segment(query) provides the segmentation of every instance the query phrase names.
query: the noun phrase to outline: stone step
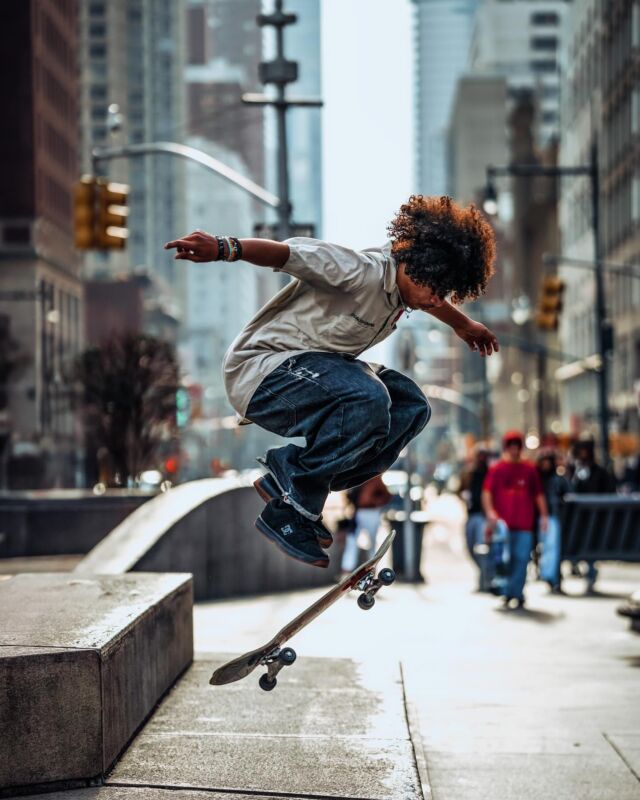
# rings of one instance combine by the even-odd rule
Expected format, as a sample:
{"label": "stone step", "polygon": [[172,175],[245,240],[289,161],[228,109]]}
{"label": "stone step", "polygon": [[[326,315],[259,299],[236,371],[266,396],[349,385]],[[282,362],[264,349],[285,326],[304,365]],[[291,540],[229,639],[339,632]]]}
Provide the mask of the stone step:
{"label": "stone step", "polygon": [[193,660],[193,584],[189,574],[75,575],[71,573],[40,573],[2,576],[0,584],[0,793],[19,787],[58,784],[68,786],[103,777],[164,694]]}

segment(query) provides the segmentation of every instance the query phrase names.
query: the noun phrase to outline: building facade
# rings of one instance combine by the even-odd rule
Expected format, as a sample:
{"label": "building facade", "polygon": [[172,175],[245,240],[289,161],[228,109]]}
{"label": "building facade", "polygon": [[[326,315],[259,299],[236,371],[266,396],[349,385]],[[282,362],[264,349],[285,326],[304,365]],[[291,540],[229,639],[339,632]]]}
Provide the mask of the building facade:
{"label": "building facade", "polygon": [[[3,381],[0,408],[0,453],[5,483],[10,475],[15,486],[75,485],[77,434],[70,406],[69,369],[82,344],[81,314],[83,301],[80,262],[73,246],[73,190],[79,166],[78,115],[77,31],[78,9],[75,0],[4,3],[0,8],[4,44],[0,58],[0,93],[7,120],[0,132],[0,161],[6,187],[0,195],[0,319],[4,337],[0,368]],[[20,464],[29,460],[30,467],[23,475]]]}
{"label": "building facade", "polygon": [[[592,146],[597,145],[600,183],[600,220],[605,277],[605,303],[614,331],[614,349],[608,360],[608,383],[613,452],[623,455],[638,448],[638,392],[640,388],[640,321],[636,310],[640,301],[640,281],[637,266],[640,261],[640,3],[596,0],[574,3],[567,21],[568,43],[566,62],[561,153],[563,164],[588,164]],[[592,196],[588,178],[577,178],[569,182],[562,203],[563,255],[583,261],[584,267],[565,265],[562,272],[567,285],[561,332],[563,345],[577,355],[576,361],[559,370],[557,376],[561,383],[563,420],[576,432],[588,430],[597,434],[597,376],[592,366],[598,361],[597,328],[593,266]]]}
{"label": "building facade", "polygon": [[481,0],[476,14],[469,59],[470,72],[500,75],[507,77],[509,91],[516,97],[523,89],[534,94],[536,110],[534,136],[536,143],[543,146],[559,135],[559,112],[561,100],[561,57],[565,16],[571,4],[565,0],[515,0],[508,2],[501,0]]}
{"label": "building facade", "polygon": [[[150,142],[182,141],[186,134],[184,76],[185,42],[185,14],[181,0],[80,0],[82,99],[82,147],[84,172],[92,172],[91,148]],[[184,232],[184,164],[181,159],[168,155],[152,155],[101,162],[100,171],[112,179],[130,183],[128,238],[126,252],[93,253],[87,256],[88,275],[107,277],[137,268],[146,269],[180,304],[182,298],[181,277],[170,254],[162,249],[165,241]]]}
{"label": "building facade", "polygon": [[447,166],[448,162],[448,128],[457,80],[467,67],[471,37],[478,0],[413,0],[414,6],[415,95],[416,121],[415,146],[415,187],[417,192],[427,195],[437,195],[446,194],[448,190]]}

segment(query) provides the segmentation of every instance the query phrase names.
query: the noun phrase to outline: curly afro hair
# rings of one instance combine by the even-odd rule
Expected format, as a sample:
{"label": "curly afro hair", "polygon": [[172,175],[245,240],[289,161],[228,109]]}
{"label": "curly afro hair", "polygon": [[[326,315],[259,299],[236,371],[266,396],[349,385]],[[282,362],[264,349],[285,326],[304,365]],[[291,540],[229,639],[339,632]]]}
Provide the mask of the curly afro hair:
{"label": "curly afro hair", "polygon": [[412,195],[407,203],[403,204],[388,228],[388,232],[392,241],[392,252],[397,261],[405,264],[406,275],[416,284],[429,287],[440,297],[451,295],[451,300],[456,304],[476,299],[485,292],[488,280],[494,274],[495,248],[495,237],[493,229],[475,206],[463,207],[457,204],[449,197],[425,197],[421,195]]}

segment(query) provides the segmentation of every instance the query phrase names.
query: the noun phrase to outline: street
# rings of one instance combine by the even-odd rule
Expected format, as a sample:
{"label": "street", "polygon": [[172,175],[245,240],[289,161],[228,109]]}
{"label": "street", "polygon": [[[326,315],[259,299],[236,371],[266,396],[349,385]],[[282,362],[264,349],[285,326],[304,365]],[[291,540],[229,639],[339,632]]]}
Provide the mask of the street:
{"label": "street", "polygon": [[[399,583],[381,593],[374,609],[363,618],[353,595],[336,604],[292,641],[300,661],[310,657],[346,658],[365,663],[366,671],[385,673],[401,662],[408,719],[425,797],[435,800],[499,800],[509,798],[586,798],[596,800],[633,800],[640,797],[640,704],[637,691],[640,640],[615,613],[616,605],[640,584],[640,566],[603,564],[596,594],[583,597],[584,581],[570,577],[566,579],[566,596],[548,595],[546,585],[530,581],[527,586],[527,611],[503,611],[498,598],[474,592],[473,566],[464,552],[460,525],[434,523],[427,534],[422,567],[428,583],[417,587]],[[195,652],[238,653],[258,646],[320,594],[315,590],[199,605],[195,609]],[[283,672],[278,692],[287,692],[287,672]]]}

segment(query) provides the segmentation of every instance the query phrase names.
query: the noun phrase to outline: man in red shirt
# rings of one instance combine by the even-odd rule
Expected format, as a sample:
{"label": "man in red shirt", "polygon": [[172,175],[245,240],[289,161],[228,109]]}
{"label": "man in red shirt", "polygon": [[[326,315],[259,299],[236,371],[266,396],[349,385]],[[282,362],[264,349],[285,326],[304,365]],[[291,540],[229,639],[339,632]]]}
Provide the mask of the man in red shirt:
{"label": "man in red shirt", "polygon": [[489,527],[493,530],[500,520],[505,524],[509,532],[510,560],[510,573],[505,591],[504,604],[508,608],[512,600],[517,600],[519,609],[524,606],[524,589],[528,564],[533,546],[533,534],[537,511],[540,516],[540,531],[545,532],[547,527],[548,511],[540,479],[535,465],[522,459],[523,435],[516,431],[508,431],[503,438],[503,458],[489,470],[483,485],[482,500]]}

